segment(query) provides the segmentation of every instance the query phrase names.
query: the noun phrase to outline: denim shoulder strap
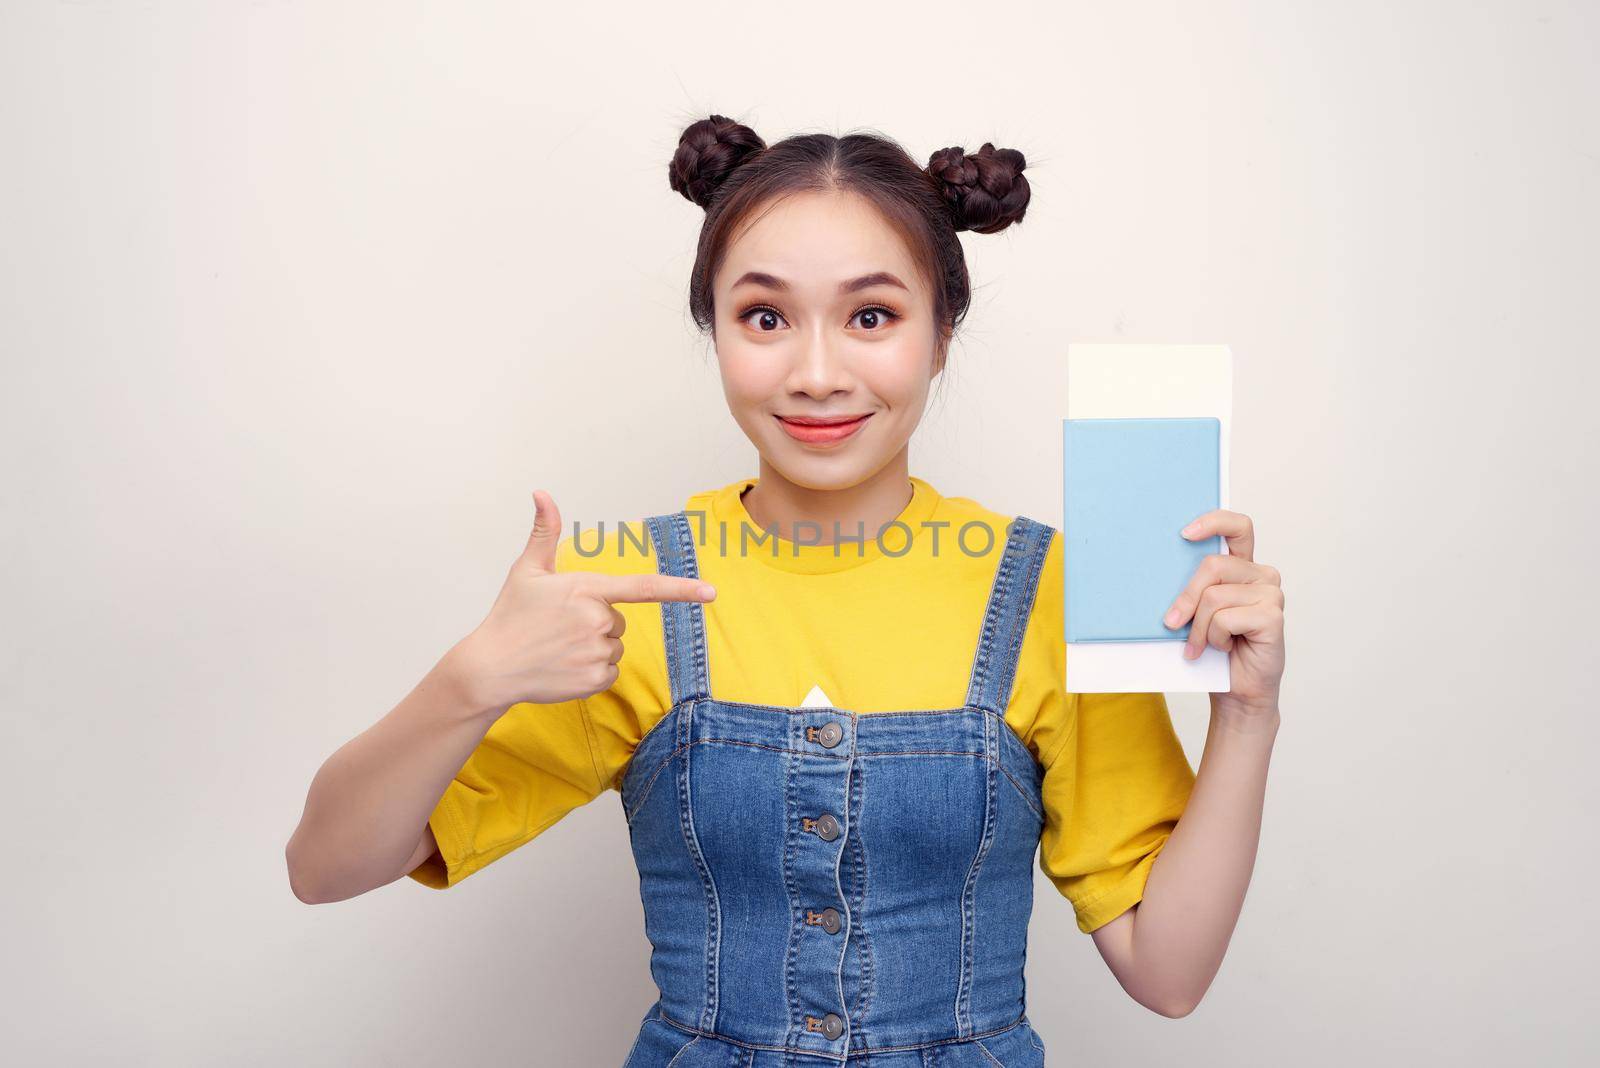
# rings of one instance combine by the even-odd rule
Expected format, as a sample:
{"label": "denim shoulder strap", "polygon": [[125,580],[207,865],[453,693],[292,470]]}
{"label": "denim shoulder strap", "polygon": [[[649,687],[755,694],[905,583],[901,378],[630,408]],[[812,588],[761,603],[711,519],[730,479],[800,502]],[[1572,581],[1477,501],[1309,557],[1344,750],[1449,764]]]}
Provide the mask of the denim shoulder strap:
{"label": "denim shoulder strap", "polygon": [[966,705],[985,709],[1003,718],[1009,704],[1022,642],[1035,598],[1038,581],[1054,532],[1052,527],[1019,514],[1008,526],[1004,550],[994,578],[974,660]]}
{"label": "denim shoulder strap", "polygon": [[[663,635],[670,682],[672,703],[674,707],[689,699],[709,697],[709,687],[703,607],[701,602],[661,601]],[[692,578],[699,578],[693,534],[685,511],[646,518],[656,556],[658,572],[663,575]]]}

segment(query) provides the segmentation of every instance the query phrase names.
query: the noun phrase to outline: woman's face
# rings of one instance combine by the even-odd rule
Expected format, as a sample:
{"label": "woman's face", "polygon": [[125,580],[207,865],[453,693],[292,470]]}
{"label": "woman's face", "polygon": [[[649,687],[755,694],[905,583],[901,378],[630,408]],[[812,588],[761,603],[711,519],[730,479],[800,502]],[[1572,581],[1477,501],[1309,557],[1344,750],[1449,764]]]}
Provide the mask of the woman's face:
{"label": "woman's face", "polygon": [[[796,194],[755,212],[757,219],[734,237],[713,284],[715,344],[725,395],[733,416],[767,462],[792,483],[814,489],[843,489],[864,481],[901,453],[922,416],[932,379],[942,370],[943,359],[934,322],[932,296],[898,234],[868,202],[855,194],[829,192]],[[801,425],[791,420],[855,420],[835,429]]]}

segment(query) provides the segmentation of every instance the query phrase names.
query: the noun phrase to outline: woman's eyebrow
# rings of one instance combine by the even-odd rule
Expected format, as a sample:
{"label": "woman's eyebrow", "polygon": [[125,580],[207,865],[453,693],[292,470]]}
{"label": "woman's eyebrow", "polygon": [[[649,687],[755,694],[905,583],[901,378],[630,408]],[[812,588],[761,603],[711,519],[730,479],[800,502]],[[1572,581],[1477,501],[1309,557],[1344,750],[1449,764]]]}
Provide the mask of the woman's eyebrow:
{"label": "woman's eyebrow", "polygon": [[[907,286],[895,275],[885,270],[864,275],[840,284],[839,291],[842,295],[877,285],[892,285],[909,291]],[[748,271],[733,283],[732,289],[745,284],[754,284],[785,292],[791,288],[787,282],[768,273],[757,271]]]}

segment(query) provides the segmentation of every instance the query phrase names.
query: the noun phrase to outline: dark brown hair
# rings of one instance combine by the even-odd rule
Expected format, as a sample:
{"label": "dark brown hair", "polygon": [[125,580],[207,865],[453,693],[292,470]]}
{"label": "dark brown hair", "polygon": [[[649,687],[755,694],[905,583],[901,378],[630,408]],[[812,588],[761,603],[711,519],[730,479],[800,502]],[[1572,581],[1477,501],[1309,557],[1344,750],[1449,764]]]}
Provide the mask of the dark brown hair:
{"label": "dark brown hair", "polygon": [[820,133],[794,135],[769,147],[750,127],[715,113],[686,127],[669,165],[670,187],[706,210],[690,284],[690,311],[702,331],[714,327],[713,281],[733,232],[760,206],[795,192],[834,190],[853,192],[869,199],[902,236],[933,291],[935,320],[942,346],[946,344],[970,305],[970,281],[957,232],[995,233],[1023,219],[1030,197],[1023,153],[985,143],[974,155],[954,146],[933,152],[926,167],[919,166],[894,140],[873,133],[854,133],[841,137]]}

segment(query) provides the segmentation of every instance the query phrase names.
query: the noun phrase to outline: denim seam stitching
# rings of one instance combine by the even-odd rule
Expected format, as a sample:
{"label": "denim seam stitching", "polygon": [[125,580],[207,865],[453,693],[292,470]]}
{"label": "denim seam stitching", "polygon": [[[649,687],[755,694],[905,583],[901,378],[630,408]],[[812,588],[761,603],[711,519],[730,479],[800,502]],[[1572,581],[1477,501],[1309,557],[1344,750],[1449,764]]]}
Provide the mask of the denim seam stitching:
{"label": "denim seam stitching", "polygon": [[[677,777],[680,826],[706,895],[707,927],[704,949],[707,987],[705,1003],[702,1008],[703,1027],[714,1027],[718,998],[718,981],[717,962],[720,949],[720,906],[714,881],[700,847],[693,823],[692,797],[690,791],[690,758],[686,754]],[[692,724],[692,716],[680,717],[680,731],[689,734]]]}
{"label": "denim seam stitching", "polygon": [[[698,1028],[670,1017],[662,1010],[657,1010],[661,1020],[678,1029],[739,1047],[824,1058],[842,1061],[846,1056],[794,1046],[754,1043]],[[1027,1021],[1025,1012],[1010,1022],[983,1032],[963,1037],[955,1036],[924,1043],[910,1043],[896,1046],[862,1047],[850,1052],[849,1057],[858,1053],[869,1054],[923,1050],[954,1044],[966,1044],[981,1039],[997,1036]]]}
{"label": "denim seam stitching", "polygon": [[[686,697],[682,692],[682,644],[678,637],[680,625],[679,606],[677,602],[663,601],[661,605],[664,647],[667,661],[670,703],[675,707],[683,703]],[[676,556],[676,550],[667,517],[650,518],[648,525],[657,548],[658,573],[677,577],[681,572]]]}
{"label": "denim seam stitching", "polygon": [[985,607],[984,616],[970,677],[967,703],[990,709],[984,697],[993,651],[993,637],[1004,603],[1011,562],[1016,554],[1018,539],[1009,534],[997,566]]}
{"label": "denim seam stitching", "polygon": [[[1012,574],[1021,539],[1016,536],[1020,531],[1013,525],[1008,525],[1008,537],[991,585],[969,685],[968,703],[1003,715],[1003,708],[991,707],[986,694],[995,655],[995,637],[1009,607]],[[964,883],[961,899],[961,936],[958,965],[958,982],[953,1011],[957,1034],[965,1036],[970,1028],[970,984],[972,980],[974,909],[976,877],[989,844],[993,814],[993,771],[985,769],[985,820],[983,836],[974,855]],[[989,719],[986,715],[982,721],[984,728],[984,756],[989,757]]]}
{"label": "denim seam stitching", "polygon": [[[1015,686],[1017,660],[1035,600],[1043,563],[1055,533],[1053,528],[1019,514],[1008,531],[1007,543],[997,570],[981,636],[970,699],[1003,718]],[[996,690],[985,702],[985,690]],[[999,692],[1003,681],[1005,693]]]}
{"label": "denim seam stitching", "polygon": [[[859,832],[855,835],[857,865],[859,876],[858,903],[863,919],[850,929],[850,935],[859,934],[861,945],[862,977],[861,1003],[858,1017],[863,1023],[858,1030],[863,1046],[869,1045],[869,1036],[865,1024],[875,992],[875,965],[870,934],[865,923],[865,904],[870,888],[870,871],[864,837]],[[866,766],[863,762],[858,778],[857,815],[865,810]]]}
{"label": "denim seam stitching", "polygon": [[800,928],[796,921],[800,910],[794,872],[794,866],[798,835],[795,829],[799,808],[796,792],[796,768],[799,752],[790,749],[785,763],[784,792],[786,817],[784,827],[784,880],[790,919],[785,951],[784,974],[787,1022],[784,1048],[799,1037],[799,1021],[804,1012],[800,999],[796,976],[796,958],[798,953]]}
{"label": "denim seam stitching", "polygon": [[[655,781],[673,758],[693,745],[713,743],[742,746],[786,753],[801,753],[801,750],[730,738],[708,737],[681,744],[659,761],[640,795],[631,807],[625,807],[625,815],[630,824],[652,791]],[[967,757],[987,760],[998,764],[1002,772],[1024,802],[1040,819],[1045,818],[1040,805],[1036,803],[1025,788],[998,758],[975,752],[946,750],[895,750],[866,754],[868,759],[922,755]],[[845,760],[849,758],[832,754],[810,754],[824,759]]]}
{"label": "denim seam stitching", "polygon": [[1027,628],[1037,596],[1038,584],[1044,560],[1053,536],[1053,529],[1031,520],[1026,520],[1026,540],[1019,553],[1018,566],[1022,568],[1022,574],[1012,593],[1013,604],[1007,619],[1009,629],[1004,653],[1009,675],[1005,693],[997,695],[996,703],[1003,713],[1009,707],[1011,694],[1015,691],[1016,669]]}
{"label": "denim seam stitching", "polygon": [[[970,1029],[970,1006],[975,954],[975,901],[977,881],[982,864],[993,842],[996,817],[994,795],[996,763],[989,761],[985,776],[985,817],[983,834],[968,873],[962,896],[962,939],[960,969],[955,1010],[955,1020],[958,1034],[965,1035]],[[986,751],[991,745],[991,720],[986,717],[983,721]]]}
{"label": "denim seam stitching", "polygon": [[853,931],[853,916],[840,879],[840,871],[846,846],[854,828],[855,815],[850,805],[851,772],[854,766],[856,745],[858,737],[858,724],[852,721],[851,742],[849,758],[844,771],[844,797],[845,821],[844,830],[834,857],[834,883],[838,899],[844,907],[846,938],[839,946],[839,956],[835,971],[838,1000],[844,1016],[842,1034],[847,1055],[853,1027],[848,1000],[845,994],[842,974],[848,943],[849,932]]}
{"label": "denim seam stitching", "polygon": [[678,1050],[668,1063],[667,1068],[673,1068],[684,1053],[701,1040],[701,1036],[696,1035],[691,1037],[690,1041]]}
{"label": "denim seam stitching", "polygon": [[994,679],[993,707],[1003,712],[1009,707],[1011,693],[1015,690],[1016,667],[1037,584],[1037,570],[1034,565],[1038,558],[1037,524],[1019,518],[1017,553],[1010,563],[1014,573],[1007,579],[1006,604],[999,620],[998,647],[991,650],[991,656],[998,655],[999,670]]}
{"label": "denim seam stitching", "polygon": [[[902,709],[868,712],[833,706],[786,706],[767,703],[709,697],[705,698],[716,705],[738,709],[765,710],[795,714],[809,714],[827,711],[873,719],[886,719],[906,716],[947,715],[966,713],[979,706],[969,703],[947,707],[920,709]],[[997,714],[984,708],[988,714]]]}
{"label": "denim seam stitching", "polygon": [[974,1039],[974,1043],[986,1058],[997,1068],[1006,1068],[1006,1066],[988,1050],[981,1040]]}
{"label": "denim seam stitching", "polygon": [[[622,773],[622,785],[618,793],[623,797],[625,817],[630,824],[652,788],[657,777],[677,753],[679,748],[675,745],[665,757],[657,762],[643,788],[643,794],[639,796],[639,788],[632,791],[637,795],[629,802],[627,789],[628,781],[637,766],[636,757],[644,745],[642,741],[636,746],[627,766]],[[647,738],[656,733],[665,733],[668,729],[677,731],[677,722],[672,722],[670,728],[666,726],[680,710],[676,706],[662,716],[645,736]],[[645,774],[640,768],[639,775]]]}
{"label": "denim seam stitching", "polygon": [[[975,705],[967,705],[962,707],[892,712],[853,713],[848,710],[832,709],[843,714],[863,718],[897,717],[913,715],[955,715],[977,712],[999,718],[1006,731],[1038,775],[1042,775],[1052,765],[1036,759],[1020,736],[1004,717]],[[624,767],[618,772],[619,794],[629,775],[634,773],[638,755],[655,734],[665,732],[665,721],[679,708],[675,705],[664,713],[640,739]],[[793,715],[811,714],[819,710],[813,707],[790,707],[720,700],[705,698],[704,700],[719,706],[784,712]],[[953,751],[896,750],[870,754],[874,756],[930,753],[934,754],[959,755]],[[661,766],[675,754],[675,750],[658,763],[652,774],[658,773]],[[1066,743],[1064,739],[1056,748],[1057,756]],[[1075,720],[1069,727],[1069,731],[1076,731]]]}
{"label": "denim seam stitching", "polygon": [[[709,667],[706,645],[704,603],[696,601],[687,603],[693,642],[693,676],[692,683],[695,688],[695,696],[710,697]],[[699,567],[692,533],[685,512],[681,510],[674,514],[674,524],[678,537],[679,550],[685,577],[699,579]]]}

